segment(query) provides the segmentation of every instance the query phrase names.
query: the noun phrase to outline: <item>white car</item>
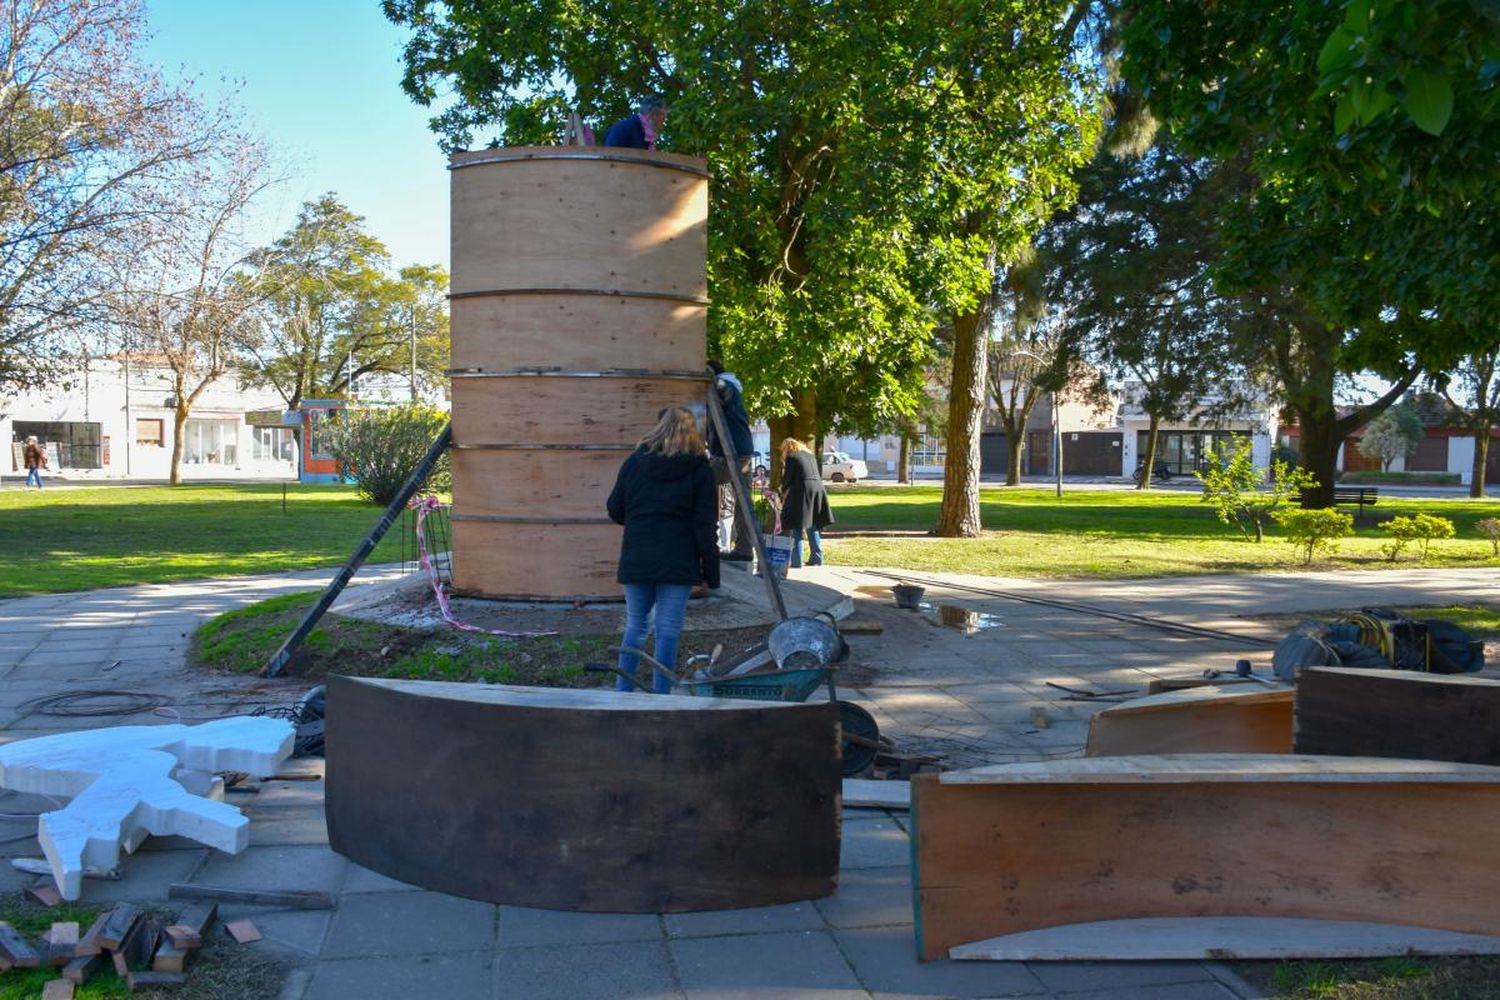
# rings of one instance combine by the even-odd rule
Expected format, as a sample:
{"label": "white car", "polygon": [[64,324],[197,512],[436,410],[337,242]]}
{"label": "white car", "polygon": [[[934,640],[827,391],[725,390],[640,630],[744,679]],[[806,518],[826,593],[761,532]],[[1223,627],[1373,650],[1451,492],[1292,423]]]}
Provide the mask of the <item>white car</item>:
{"label": "white car", "polygon": [[868,468],[862,460],[852,459],[844,452],[830,452],[823,455],[822,466],[822,479],[836,482],[855,482],[868,477]]}

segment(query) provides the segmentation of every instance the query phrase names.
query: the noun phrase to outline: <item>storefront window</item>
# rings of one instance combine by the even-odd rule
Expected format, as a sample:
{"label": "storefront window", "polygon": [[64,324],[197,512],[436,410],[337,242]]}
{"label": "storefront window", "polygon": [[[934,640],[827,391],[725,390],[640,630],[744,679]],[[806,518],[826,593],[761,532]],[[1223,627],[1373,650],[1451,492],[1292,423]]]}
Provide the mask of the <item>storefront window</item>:
{"label": "storefront window", "polygon": [[237,421],[213,420],[190,420],[185,424],[183,460],[187,464],[236,465],[237,461],[237,443],[238,425]]}
{"label": "storefront window", "polygon": [[24,442],[28,436],[35,436],[47,450],[55,467],[83,469],[98,469],[103,467],[103,455],[100,423],[78,422],[37,422],[16,420],[12,425],[14,441]]}
{"label": "storefront window", "polygon": [[253,428],[252,457],[256,462],[291,462],[294,457],[293,430],[287,427],[271,426],[259,426]]}

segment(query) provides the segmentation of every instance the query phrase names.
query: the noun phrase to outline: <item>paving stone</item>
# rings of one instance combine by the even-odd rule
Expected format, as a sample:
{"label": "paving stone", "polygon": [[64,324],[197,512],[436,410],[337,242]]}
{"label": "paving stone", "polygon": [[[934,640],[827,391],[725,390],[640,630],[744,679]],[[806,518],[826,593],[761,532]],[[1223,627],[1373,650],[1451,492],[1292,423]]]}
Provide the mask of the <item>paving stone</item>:
{"label": "paving stone", "polygon": [[817,900],[815,904],[829,925],[838,929],[878,926],[910,925],[913,918],[912,890],[909,865],[896,867],[859,869],[841,871],[838,890],[834,895]]}
{"label": "paving stone", "polygon": [[1177,984],[1112,988],[1101,990],[1060,994],[1070,1000],[1238,1000],[1236,994],[1217,982],[1210,981],[1202,983],[1181,983]]}
{"label": "paving stone", "polygon": [[1198,962],[1141,961],[1137,962],[1032,962],[1026,964],[1048,989],[1056,993],[1075,993],[1096,990],[1214,981],[1214,977]]}
{"label": "paving stone", "polygon": [[282,949],[286,949],[302,956],[318,956],[322,950],[334,911],[322,910],[284,910],[272,912],[256,912],[252,919],[265,940]]}
{"label": "paving stone", "polygon": [[909,928],[871,928],[835,932],[839,946],[852,964],[860,981],[873,993],[960,998],[983,998],[1043,994],[1047,992],[1040,980],[1023,963],[941,961],[918,963],[913,934]]}
{"label": "paving stone", "polygon": [[662,920],[656,914],[615,914],[568,912],[508,906],[500,906],[499,911],[499,947],[504,948],[545,945],[560,945],[658,940],[663,936]]}
{"label": "paving stone", "polygon": [[328,959],[372,955],[414,955],[449,952],[461,952],[492,947],[495,941],[495,909],[493,905],[432,892],[369,893],[346,896],[341,899],[323,953]]}
{"label": "paving stone", "polygon": [[491,996],[492,956],[488,951],[461,954],[368,958],[321,962],[303,1000],[412,1000],[416,998],[448,998],[455,1000],[480,1000]]}
{"label": "paving stone", "polygon": [[356,864],[350,863],[347,877],[342,889],[343,894],[373,892],[420,891],[420,887],[409,885],[363,867]]}
{"label": "paving stone", "polygon": [[250,842],[252,846],[324,845],[328,843],[326,816],[321,806],[314,808],[288,806],[283,808],[263,810],[253,817],[250,826]]}
{"label": "paving stone", "polygon": [[348,861],[325,847],[300,846],[284,847],[252,847],[236,857],[215,853],[195,878],[198,882],[228,888],[336,892],[344,881]]}
{"label": "paving stone", "polygon": [[803,932],[674,940],[669,943],[688,1000],[760,1000],[764,998],[820,1000],[866,1000],[866,994],[828,932]]}
{"label": "paving stone", "polygon": [[827,929],[823,918],[811,901],[773,906],[664,915],[668,936],[674,938],[704,937],[737,934],[761,934],[777,932]]}
{"label": "paving stone", "polygon": [[197,844],[195,849],[166,852],[138,852],[131,855],[121,854],[119,867],[122,877],[118,880],[83,880],[81,903],[152,902],[167,900],[170,883],[191,881],[212,851]]}
{"label": "paving stone", "polygon": [[847,820],[843,823],[840,864],[841,869],[882,868],[910,864],[910,837],[896,824],[887,818],[875,820]]}
{"label": "paving stone", "polygon": [[608,943],[502,949],[495,954],[495,997],[499,1000],[678,1000],[683,997],[663,941]]}

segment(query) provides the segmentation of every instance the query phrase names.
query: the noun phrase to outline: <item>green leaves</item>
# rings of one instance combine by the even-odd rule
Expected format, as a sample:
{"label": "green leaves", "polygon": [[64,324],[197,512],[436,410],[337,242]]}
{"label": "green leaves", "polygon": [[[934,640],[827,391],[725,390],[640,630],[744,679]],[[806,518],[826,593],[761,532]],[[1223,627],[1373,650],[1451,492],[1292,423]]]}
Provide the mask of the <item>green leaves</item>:
{"label": "green leaves", "polygon": [[1404,80],[1406,91],[1404,106],[1415,124],[1424,131],[1434,136],[1440,136],[1448,124],[1453,111],[1454,99],[1453,87],[1449,79],[1414,67],[1407,71]]}

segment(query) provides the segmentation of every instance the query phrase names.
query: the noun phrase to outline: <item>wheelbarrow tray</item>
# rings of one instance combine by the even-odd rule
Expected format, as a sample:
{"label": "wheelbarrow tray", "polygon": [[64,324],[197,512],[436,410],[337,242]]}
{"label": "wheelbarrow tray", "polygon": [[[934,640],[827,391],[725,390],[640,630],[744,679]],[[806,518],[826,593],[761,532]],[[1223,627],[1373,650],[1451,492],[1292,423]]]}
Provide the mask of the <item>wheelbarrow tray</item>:
{"label": "wheelbarrow tray", "polygon": [[762,671],[735,676],[679,681],[673,692],[699,697],[734,698],[750,700],[773,701],[801,703],[826,682],[830,671],[826,668],[802,668],[804,669]]}

